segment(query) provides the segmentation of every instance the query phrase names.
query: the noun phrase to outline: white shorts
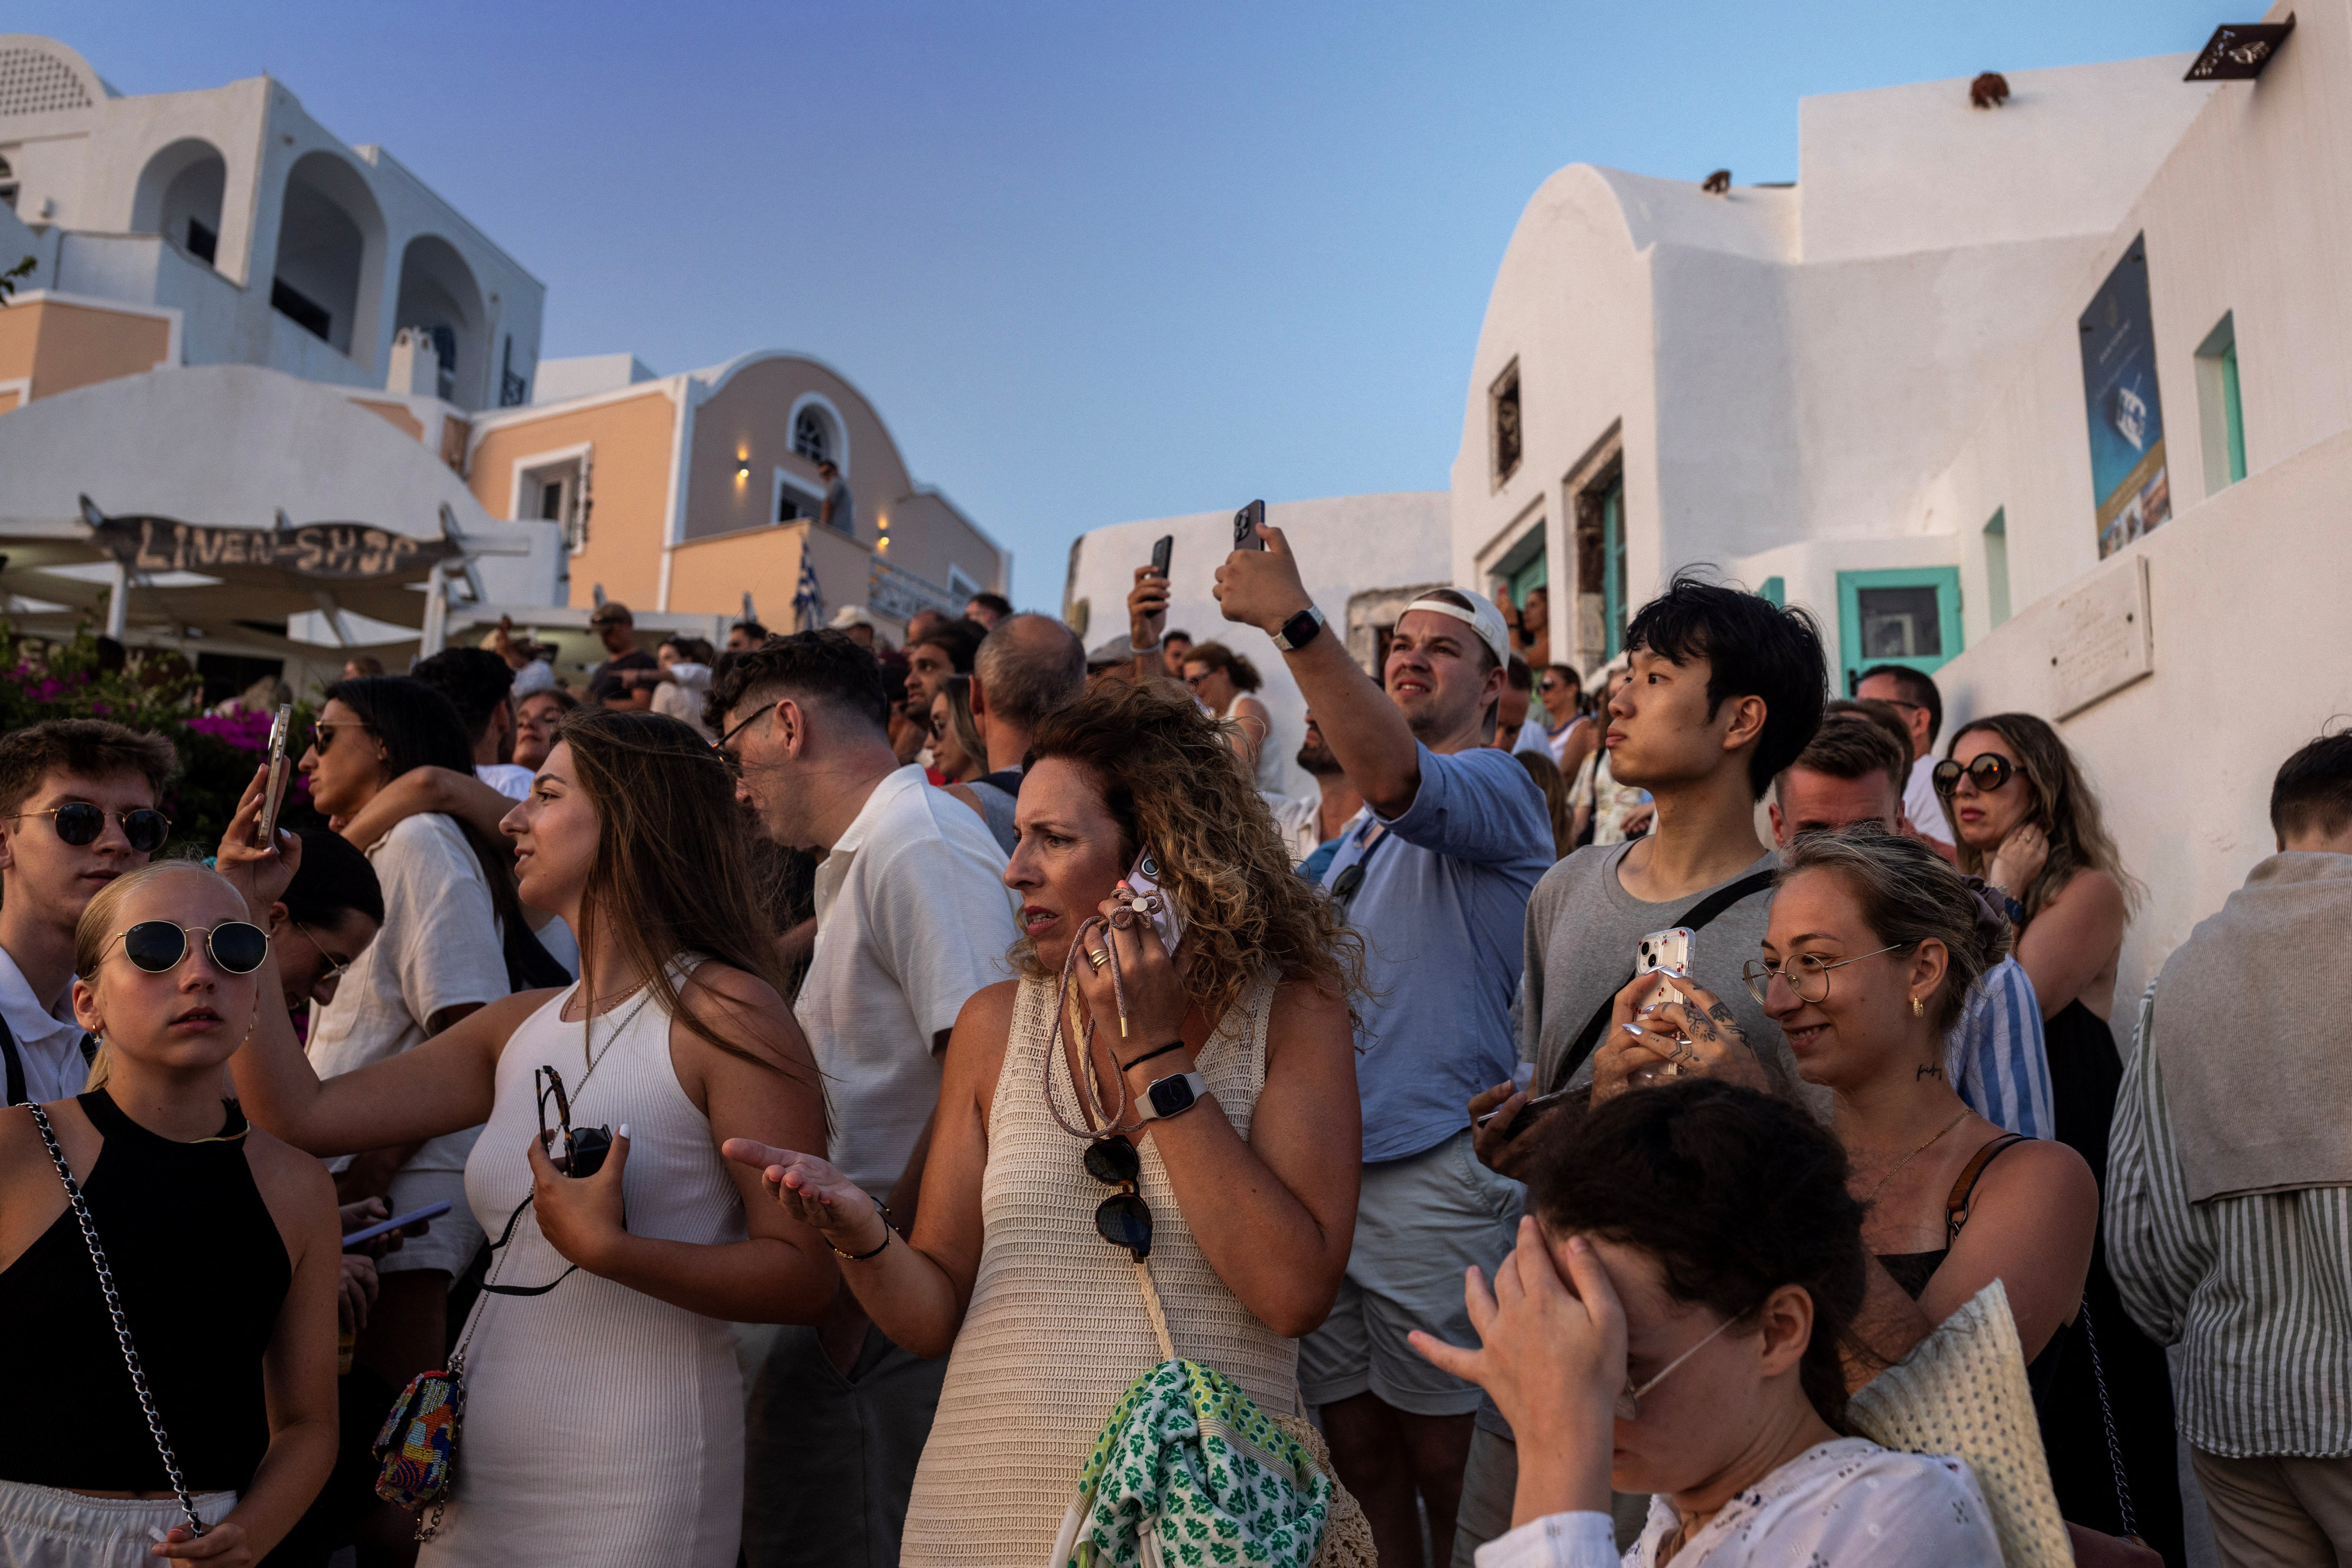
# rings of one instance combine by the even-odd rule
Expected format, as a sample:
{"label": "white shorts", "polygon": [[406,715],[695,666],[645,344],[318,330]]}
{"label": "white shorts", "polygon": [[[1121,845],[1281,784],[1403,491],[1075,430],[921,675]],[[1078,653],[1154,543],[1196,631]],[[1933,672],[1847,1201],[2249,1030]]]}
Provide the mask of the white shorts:
{"label": "white shorts", "polygon": [[378,1274],[438,1268],[455,1279],[464,1273],[486,1238],[467,1202],[462,1172],[402,1170],[392,1178],[386,1197],[390,1215],[395,1216],[442,1200],[451,1203],[451,1211],[432,1220],[425,1236],[405,1237],[402,1246],[376,1261]]}
{"label": "white shorts", "polygon": [[[0,1568],[153,1568],[162,1562],[148,1550],[173,1527],[185,1522],[177,1500],[109,1500],[90,1498],[62,1489],[0,1480]],[[228,1515],[237,1498],[232,1490],[194,1494],[197,1516],[210,1526]]]}

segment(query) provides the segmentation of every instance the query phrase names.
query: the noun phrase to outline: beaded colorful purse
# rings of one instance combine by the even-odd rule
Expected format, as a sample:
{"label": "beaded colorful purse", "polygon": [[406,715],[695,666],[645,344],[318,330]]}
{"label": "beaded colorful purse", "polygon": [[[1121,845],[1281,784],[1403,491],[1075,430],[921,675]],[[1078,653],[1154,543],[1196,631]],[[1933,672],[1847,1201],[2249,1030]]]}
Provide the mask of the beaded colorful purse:
{"label": "beaded colorful purse", "polygon": [[446,1370],[424,1372],[412,1380],[392,1408],[371,1449],[382,1467],[375,1489],[378,1496],[405,1509],[433,1508],[430,1520],[420,1520],[418,1540],[429,1540],[436,1532],[453,1484],[457,1440],[464,1409],[463,1351]]}

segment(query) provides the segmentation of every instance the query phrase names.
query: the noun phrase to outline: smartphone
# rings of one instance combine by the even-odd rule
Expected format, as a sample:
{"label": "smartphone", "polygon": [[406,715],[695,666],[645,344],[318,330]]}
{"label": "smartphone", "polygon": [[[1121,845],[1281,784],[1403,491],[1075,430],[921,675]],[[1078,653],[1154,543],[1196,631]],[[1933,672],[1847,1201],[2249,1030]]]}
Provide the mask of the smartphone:
{"label": "smartphone", "polygon": [[345,1236],[341,1238],[341,1248],[346,1250],[412,1225],[439,1217],[450,1212],[452,1205],[446,1200],[439,1201],[406,1214],[398,1215]]}
{"label": "smartphone", "polygon": [[1173,537],[1171,533],[1160,537],[1153,546],[1150,558],[1150,569],[1152,574],[1164,581],[1169,575],[1172,553]]}
{"label": "smartphone", "polygon": [[[1507,1139],[1514,1140],[1528,1131],[1534,1122],[1553,1107],[1568,1100],[1575,1091],[1565,1089],[1530,1099],[1523,1105],[1506,1132]],[[1484,1127],[1500,1113],[1498,1109],[1478,1119],[1478,1125]]]}
{"label": "smartphone", "polygon": [[[1677,927],[1654,931],[1642,937],[1637,943],[1637,976],[1668,970],[1688,974],[1695,932],[1691,929]],[[1681,999],[1681,994],[1663,976],[1654,986],[1643,993],[1635,1009]],[[1680,1069],[1669,1064],[1659,1063],[1637,1068],[1632,1076],[1632,1082],[1644,1084],[1658,1082],[1680,1076]]]}
{"label": "smartphone", "polygon": [[268,774],[261,814],[256,822],[254,847],[265,848],[273,847],[276,826],[290,770],[287,753],[292,724],[293,706],[281,703],[274,719],[268,743]]}
{"label": "smartphone", "polygon": [[1171,893],[1161,887],[1160,870],[1153,852],[1147,847],[1139,856],[1125,879],[1134,898],[1147,904],[1146,912],[1170,957],[1173,957],[1186,924]]}
{"label": "smartphone", "polygon": [[1235,550],[1265,550],[1266,544],[1258,535],[1258,528],[1265,522],[1265,502],[1261,500],[1255,500],[1234,513],[1234,546]]}

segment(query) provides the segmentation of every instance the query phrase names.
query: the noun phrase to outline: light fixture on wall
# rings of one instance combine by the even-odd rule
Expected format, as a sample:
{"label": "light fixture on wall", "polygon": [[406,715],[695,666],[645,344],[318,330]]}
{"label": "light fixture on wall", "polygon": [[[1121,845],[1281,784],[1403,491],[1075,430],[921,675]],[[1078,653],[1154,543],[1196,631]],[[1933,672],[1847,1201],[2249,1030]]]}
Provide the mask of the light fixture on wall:
{"label": "light fixture on wall", "polygon": [[739,483],[747,481],[751,474],[751,465],[747,455],[740,455],[735,471],[735,477]]}

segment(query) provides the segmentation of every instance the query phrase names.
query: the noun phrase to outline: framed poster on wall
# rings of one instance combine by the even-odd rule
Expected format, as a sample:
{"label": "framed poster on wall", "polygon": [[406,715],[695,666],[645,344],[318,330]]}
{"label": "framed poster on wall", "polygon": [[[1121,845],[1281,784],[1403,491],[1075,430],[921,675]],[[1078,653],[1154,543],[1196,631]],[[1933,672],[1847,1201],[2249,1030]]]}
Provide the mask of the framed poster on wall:
{"label": "framed poster on wall", "polygon": [[2079,319],[2085,403],[2101,558],[2167,521],[2171,514],[2144,236],[2137,237]]}

